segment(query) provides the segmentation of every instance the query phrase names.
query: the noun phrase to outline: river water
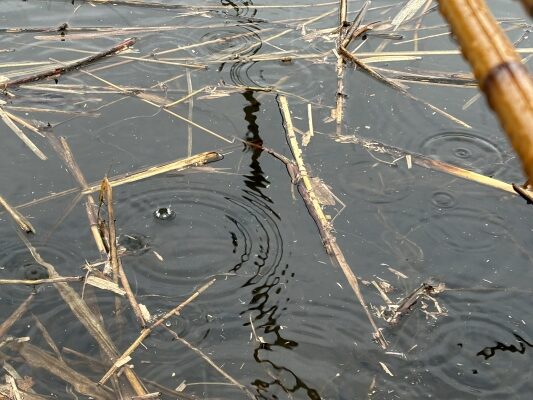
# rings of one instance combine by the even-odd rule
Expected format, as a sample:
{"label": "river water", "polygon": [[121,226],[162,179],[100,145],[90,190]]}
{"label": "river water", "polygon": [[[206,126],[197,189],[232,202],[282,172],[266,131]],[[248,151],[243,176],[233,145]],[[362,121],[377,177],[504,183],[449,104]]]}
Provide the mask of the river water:
{"label": "river water", "polygon": [[[106,175],[111,178],[206,151],[218,151],[224,159],[205,166],[170,172],[113,188],[114,210],[119,244],[126,249],[121,261],[136,299],[157,319],[215,277],[216,282],[142,342],[129,363],[149,392],[162,391],[161,398],[240,399],[403,399],[424,398],[475,399],[530,398],[533,343],[531,300],[532,264],[531,206],[515,194],[407,163],[405,159],[369,151],[349,138],[339,141],[336,134],[369,138],[507,182],[524,183],[521,167],[498,124],[474,86],[403,82],[411,93],[456,118],[447,117],[348,66],[344,78],[345,115],[339,130],[332,118],[337,90],[335,43],[338,12],[336,3],[301,0],[295,2],[250,0],[134,2],[3,0],[0,5],[0,80],[14,79],[98,53],[131,36],[138,40],[130,49],[51,79],[10,88],[1,98],[3,109],[39,128],[44,137],[18,125],[48,159],[41,160],[5,124],[1,123],[0,195],[31,221],[37,233],[26,238],[62,276],[86,275],[86,264],[102,261],[88,225],[85,197],[52,143],[54,138],[64,138],[87,182],[96,184]],[[6,320],[33,290],[35,296],[7,335],[24,338],[96,383],[107,371],[97,344],[52,285],[0,285],[0,321]],[[369,321],[338,264],[325,251],[317,227],[280,160],[262,150],[242,144],[239,139],[257,142],[291,159],[279,96],[286,96],[300,145],[308,130],[311,113],[314,133],[302,153],[311,175],[320,178],[338,199],[323,209],[331,218],[337,243],[358,279],[366,302],[389,345],[385,351],[373,340]],[[422,74],[470,72],[460,55],[450,52],[458,48],[437,11],[430,9],[425,17],[400,26],[401,41],[373,35],[351,45],[364,58],[377,49],[404,57],[368,64],[383,69]],[[120,353],[127,349],[141,330],[126,298],[76,282],[69,284],[91,304],[97,303],[103,325]],[[33,258],[7,212],[0,215],[0,279],[44,279],[48,273]],[[0,357],[24,376],[31,376],[38,398],[90,398],[76,390],[73,381],[20,356],[16,345],[0,348]],[[424,283],[445,284],[444,292],[420,298],[409,313],[392,325],[377,315],[385,303],[371,281],[390,284],[389,298],[395,304]],[[487,1],[512,41],[528,56],[528,19],[518,2]],[[374,0],[363,23],[392,20],[405,2]],[[349,1],[350,21],[364,2]],[[43,324],[52,340],[47,339],[36,318]],[[233,378],[221,374],[207,359]],[[119,381],[126,394],[127,382]]]}

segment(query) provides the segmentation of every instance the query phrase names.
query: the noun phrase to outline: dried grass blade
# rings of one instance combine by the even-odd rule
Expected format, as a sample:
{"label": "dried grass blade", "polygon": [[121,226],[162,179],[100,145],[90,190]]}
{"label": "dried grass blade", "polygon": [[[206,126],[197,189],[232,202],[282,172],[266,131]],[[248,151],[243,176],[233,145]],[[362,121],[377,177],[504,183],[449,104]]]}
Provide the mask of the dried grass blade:
{"label": "dried grass blade", "polygon": [[394,31],[405,21],[410,19],[423,7],[427,0],[409,0],[393,19],[391,23],[394,27]]}
{"label": "dried grass blade", "polygon": [[4,207],[11,217],[17,224],[21,229],[27,233],[31,233],[35,234],[36,231],[32,224],[19,212],[14,208],[0,195],[0,205]]}
{"label": "dried grass blade", "polygon": [[19,320],[21,316],[25,313],[30,303],[34,296],[33,293],[28,296],[24,302],[20,304],[17,308],[0,326],[0,338],[2,338],[9,330],[15,322]]}
{"label": "dried grass blade", "polygon": [[381,332],[375,323],[374,319],[367,306],[359,286],[358,279],[347,262],[342,251],[338,245],[335,238],[332,233],[332,228],[323,212],[321,205],[314,191],[313,185],[308,173],[295,135],[289,108],[286,98],[283,96],[279,97],[281,111],[284,118],[286,129],[287,139],[295,160],[299,173],[298,186],[298,190],[318,228],[325,248],[328,254],[335,259],[337,263],[341,268],[355,295],[364,310],[366,315],[373,330],[373,335],[383,349],[387,349],[387,343]]}
{"label": "dried grass blade", "polygon": [[[147,328],[143,329],[135,341],[120,355],[119,359],[122,359],[131,355],[152,332],[157,327],[174,315],[178,315],[184,307],[190,303],[211,286],[216,281],[216,277],[205,284],[196,291],[187,299],[176,307],[169,311],[163,316],[153,323]],[[118,368],[114,365],[113,365],[100,380],[99,383],[103,384],[115,373]]]}
{"label": "dried grass blade", "polygon": [[0,106],[0,117],[4,122],[26,145],[34,154],[42,160],[47,160],[47,157],[42,152],[24,133],[12,120],[6,112]]}
{"label": "dried grass blade", "polygon": [[70,384],[76,392],[99,399],[106,400],[114,400],[115,396],[83,375],[72,369],[63,361],[53,356],[39,348],[29,343],[13,344],[12,346],[26,361],[31,367],[44,369],[53,375]]}

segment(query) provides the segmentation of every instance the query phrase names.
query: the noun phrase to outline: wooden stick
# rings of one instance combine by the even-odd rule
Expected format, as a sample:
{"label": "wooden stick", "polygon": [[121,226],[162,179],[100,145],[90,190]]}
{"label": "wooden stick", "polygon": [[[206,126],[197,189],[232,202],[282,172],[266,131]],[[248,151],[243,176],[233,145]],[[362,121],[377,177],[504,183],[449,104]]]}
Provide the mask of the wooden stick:
{"label": "wooden stick", "polygon": [[21,78],[0,83],[0,88],[6,89],[24,84],[32,83],[52,77],[56,77],[62,74],[78,69],[83,66],[90,64],[123,50],[131,46],[136,42],[136,38],[129,38],[108,49],[96,54],[70,63],[66,65],[56,67],[50,70],[33,75],[27,76]]}
{"label": "wooden stick", "polygon": [[[138,337],[118,358],[120,360],[130,356],[152,332],[157,327],[165,322],[166,320],[175,315],[179,315],[183,308],[190,303],[211,286],[216,280],[216,278],[214,278],[205,284],[196,291],[187,299],[176,307],[169,311],[164,315],[148,327],[143,329]],[[115,363],[104,375],[98,383],[103,385],[119,368]]]}
{"label": "wooden stick", "polygon": [[29,221],[19,212],[14,208],[0,195],[0,205],[4,207],[8,213],[21,229],[27,233],[36,233],[35,229]]}
{"label": "wooden stick", "polygon": [[324,246],[328,254],[337,261],[363,309],[368,319],[373,330],[373,335],[383,349],[387,349],[387,343],[381,332],[375,323],[374,319],[367,306],[359,287],[358,280],[346,260],[332,233],[332,226],[328,221],[317,198],[310,178],[307,171],[294,131],[287,101],[283,95],[279,97],[281,111],[283,115],[286,128],[287,139],[295,160],[299,173],[297,184],[298,190],[319,230]]}

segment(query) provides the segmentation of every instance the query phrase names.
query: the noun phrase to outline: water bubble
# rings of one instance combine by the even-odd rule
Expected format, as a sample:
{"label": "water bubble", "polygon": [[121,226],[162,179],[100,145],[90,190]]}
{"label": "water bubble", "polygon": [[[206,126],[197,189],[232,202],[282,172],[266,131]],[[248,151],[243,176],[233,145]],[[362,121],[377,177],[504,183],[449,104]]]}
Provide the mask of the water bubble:
{"label": "water bubble", "polygon": [[154,217],[159,220],[163,220],[165,221],[174,219],[176,215],[175,211],[174,211],[168,207],[163,207],[156,209],[153,213]]}

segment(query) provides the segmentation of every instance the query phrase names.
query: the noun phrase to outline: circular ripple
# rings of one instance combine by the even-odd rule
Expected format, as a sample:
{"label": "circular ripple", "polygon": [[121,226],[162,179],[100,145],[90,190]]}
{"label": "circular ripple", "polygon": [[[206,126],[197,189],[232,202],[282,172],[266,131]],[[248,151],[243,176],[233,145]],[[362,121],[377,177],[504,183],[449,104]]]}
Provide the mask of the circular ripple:
{"label": "circular ripple", "polygon": [[[531,391],[530,378],[523,371],[528,370],[533,350],[533,337],[526,331],[527,325],[519,320],[514,320],[512,315],[529,322],[531,315],[527,308],[518,304],[512,297],[516,294],[483,292],[478,294],[458,295],[459,301],[451,296],[443,296],[442,300],[449,310],[449,317],[438,319],[434,327],[430,327],[426,338],[416,338],[418,347],[409,357],[415,365],[411,364],[411,368],[415,368],[435,392],[446,392],[453,398],[489,398],[496,399],[507,398],[509,393],[526,393]],[[506,308],[519,307],[510,313]],[[524,391],[525,386],[530,388]]]}
{"label": "circular ripple", "polygon": [[224,12],[229,15],[246,17],[253,18],[257,13],[257,9],[253,7],[253,2],[250,0],[220,0],[221,4],[228,7]]}
{"label": "circular ripple", "polygon": [[[175,73],[175,68],[181,69],[179,66],[174,67],[166,63],[158,62],[159,58],[185,57],[190,56],[194,58],[196,54],[190,49],[184,49],[177,52],[172,52],[164,53],[170,50],[190,45],[196,43],[199,39],[196,33],[197,29],[178,29],[170,31],[155,32],[147,35],[134,46],[139,49],[139,54],[150,54],[146,61],[141,60],[132,62],[128,65],[137,72],[142,73],[141,78],[147,76],[156,79],[165,80],[172,77],[168,74]],[[143,48],[143,43],[147,44]],[[135,76],[135,73],[129,75]]]}
{"label": "circular ripple", "polygon": [[497,172],[502,167],[503,157],[501,152],[496,145],[483,137],[467,132],[460,132],[446,132],[435,135],[424,140],[420,146],[420,149],[423,154],[441,161],[465,168],[482,174],[491,176]]}
{"label": "circular ripple", "polygon": [[253,54],[261,48],[262,44],[261,39],[256,31],[249,27],[236,26],[231,28],[217,29],[209,32],[202,36],[200,42],[208,43],[201,47],[199,51],[208,56],[214,57],[222,55],[234,55],[235,57],[249,54]]}
{"label": "circular ripple", "polygon": [[440,209],[444,209],[453,208],[455,207],[457,202],[456,201],[455,197],[451,193],[443,191],[437,191],[432,194],[432,196],[431,201],[434,206]]}
{"label": "circular ripple", "polygon": [[500,243],[507,235],[507,231],[505,227],[503,219],[494,214],[482,210],[463,208],[452,208],[441,212],[432,216],[427,227],[428,233],[436,242],[445,244],[457,251],[481,251],[486,250]]}
{"label": "circular ripple", "polygon": [[[2,249],[0,253],[0,278],[5,279],[16,279],[31,280],[48,278],[48,272],[46,268],[36,262],[27,248],[17,243],[0,244]],[[81,261],[75,262],[76,256],[67,251],[63,248],[59,248],[54,245],[48,243],[44,245],[33,243],[34,246],[45,261],[51,263],[55,268],[57,272],[65,276],[72,275],[79,275],[80,271]],[[14,301],[23,301],[35,287],[23,285],[3,285],[0,294],[0,298],[10,298]],[[47,285],[39,285],[38,290],[46,290]]]}
{"label": "circular ripple", "polygon": [[339,182],[341,186],[341,190],[347,195],[352,195],[362,199],[370,203],[380,204],[391,203],[401,200],[409,196],[412,191],[411,185],[414,179],[409,170],[402,168],[394,167],[383,163],[370,161],[363,161],[359,162],[347,163],[339,169]]}
{"label": "circular ripple", "polygon": [[261,62],[241,62],[233,64],[230,71],[230,79],[235,85],[263,87],[266,88],[273,87],[300,96],[305,99],[321,103],[324,95],[325,88],[329,86],[334,81],[330,81],[329,66],[321,63],[311,64],[298,61],[285,62],[279,61],[263,61]]}
{"label": "circular ripple", "polygon": [[[173,179],[161,189],[148,188],[138,185],[134,188],[125,188],[128,194],[116,193],[115,215],[121,235],[142,235],[150,237],[150,248],[162,257],[162,262],[150,252],[124,260],[126,270],[130,272],[139,292],[143,294],[153,294],[174,297],[218,274],[243,275],[249,279],[264,273],[279,263],[283,246],[277,223],[277,217],[270,209],[266,201],[238,189],[222,191],[188,182]],[[162,222],[154,219],[153,210],[162,206],[169,207],[175,211],[176,218]],[[235,286],[218,284],[209,289],[210,293],[225,286],[226,295],[234,297]],[[120,198],[129,199],[121,203]],[[182,188],[171,189],[180,185]]]}

